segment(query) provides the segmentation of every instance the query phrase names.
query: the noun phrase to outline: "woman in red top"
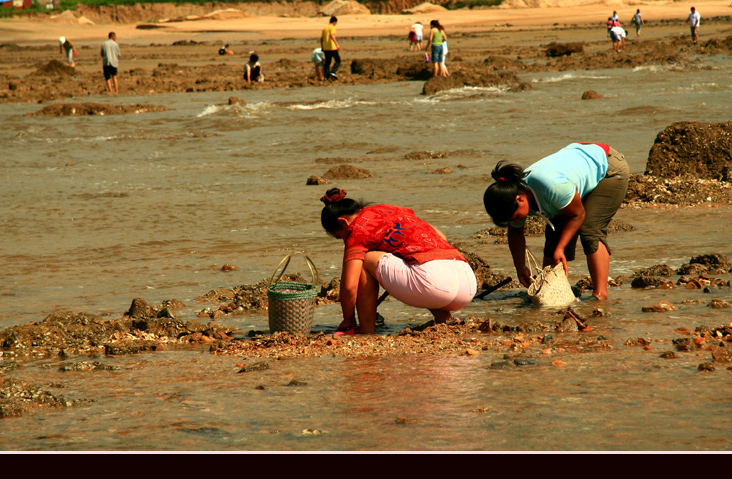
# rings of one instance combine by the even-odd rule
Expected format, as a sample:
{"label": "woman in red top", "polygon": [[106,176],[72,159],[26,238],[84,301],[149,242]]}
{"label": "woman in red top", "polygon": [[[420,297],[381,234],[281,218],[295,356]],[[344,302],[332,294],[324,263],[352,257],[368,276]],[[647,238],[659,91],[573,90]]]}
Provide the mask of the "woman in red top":
{"label": "woman in red top", "polygon": [[[332,188],[321,199],[325,205],[321,213],[321,222],[325,230],[335,238],[343,239],[345,246],[340,289],[340,299],[343,315],[338,331],[373,333],[375,329],[378,294],[380,285],[395,298],[409,305],[429,309],[438,324],[451,318],[451,313],[468,305],[477,291],[476,278],[470,266],[457,249],[448,243],[444,234],[416,216],[412,210],[391,205],[369,205],[346,197],[344,189]],[[356,311],[359,319],[357,328]]]}

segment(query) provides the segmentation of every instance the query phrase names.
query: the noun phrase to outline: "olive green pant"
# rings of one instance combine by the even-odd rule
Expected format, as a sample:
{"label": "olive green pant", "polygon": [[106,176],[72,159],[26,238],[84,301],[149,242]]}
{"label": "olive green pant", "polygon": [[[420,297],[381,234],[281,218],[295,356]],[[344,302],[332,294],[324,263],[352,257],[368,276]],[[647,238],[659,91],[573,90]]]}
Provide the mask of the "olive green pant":
{"label": "olive green pant", "polygon": [[[565,255],[568,261],[574,260],[577,240],[577,236],[579,236],[585,255],[596,253],[600,241],[604,244],[610,254],[612,252],[607,241],[607,231],[610,221],[622,204],[627,192],[630,172],[629,167],[622,153],[610,148],[608,158],[608,170],[605,176],[592,191],[583,197],[582,201],[585,211],[585,219],[578,233],[570,242],[565,249]],[[552,258],[567,219],[566,215],[560,215],[551,219],[556,229],[546,228],[545,237],[544,256]]]}

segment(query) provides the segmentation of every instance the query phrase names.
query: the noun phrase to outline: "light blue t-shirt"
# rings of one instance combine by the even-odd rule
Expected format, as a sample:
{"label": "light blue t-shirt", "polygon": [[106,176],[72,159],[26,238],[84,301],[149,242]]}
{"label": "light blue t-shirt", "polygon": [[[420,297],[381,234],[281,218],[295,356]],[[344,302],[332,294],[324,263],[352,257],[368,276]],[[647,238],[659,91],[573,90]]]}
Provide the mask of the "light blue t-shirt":
{"label": "light blue t-shirt", "polygon": [[[559,215],[562,209],[569,205],[573,198],[576,190],[581,198],[590,193],[605,176],[608,169],[608,160],[606,150],[596,144],[585,144],[573,143],[555,153],[540,160],[525,169],[528,174],[525,181],[532,191],[540,209],[539,213],[531,210],[532,215],[543,213],[547,217]],[[521,226],[524,222],[515,226]]]}

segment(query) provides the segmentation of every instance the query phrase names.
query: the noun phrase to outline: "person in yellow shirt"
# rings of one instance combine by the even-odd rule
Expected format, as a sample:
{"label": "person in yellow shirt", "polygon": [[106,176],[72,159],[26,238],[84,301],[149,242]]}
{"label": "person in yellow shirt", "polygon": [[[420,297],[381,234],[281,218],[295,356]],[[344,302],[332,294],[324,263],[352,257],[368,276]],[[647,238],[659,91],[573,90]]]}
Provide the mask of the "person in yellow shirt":
{"label": "person in yellow shirt", "polygon": [[[324,65],[324,75],[326,79],[338,79],[337,72],[341,62],[339,51],[340,47],[336,38],[336,25],[338,20],[334,15],[330,19],[329,25],[322,30],[321,39],[321,47],[325,56]],[[331,62],[334,62],[332,69],[331,66]]]}

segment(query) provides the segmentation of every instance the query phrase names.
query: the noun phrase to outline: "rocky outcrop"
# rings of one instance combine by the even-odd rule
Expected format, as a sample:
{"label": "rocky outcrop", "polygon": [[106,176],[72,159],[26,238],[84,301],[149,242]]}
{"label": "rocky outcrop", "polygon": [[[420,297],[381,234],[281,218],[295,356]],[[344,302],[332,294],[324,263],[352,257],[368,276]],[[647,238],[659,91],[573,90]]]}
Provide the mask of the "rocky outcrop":
{"label": "rocky outcrop", "polygon": [[514,74],[509,72],[498,73],[476,69],[456,72],[452,73],[450,77],[434,77],[429,79],[425,84],[423,88],[423,94],[428,95],[432,95],[440,91],[468,86],[471,87],[505,87],[512,91],[521,91],[532,88],[528,84],[519,81],[518,77]]}
{"label": "rocky outcrop", "polygon": [[658,134],[649,154],[645,174],[666,178],[677,178],[688,174],[693,178],[718,180],[728,182],[732,182],[732,121],[721,123],[699,123],[694,121],[674,123]]}

